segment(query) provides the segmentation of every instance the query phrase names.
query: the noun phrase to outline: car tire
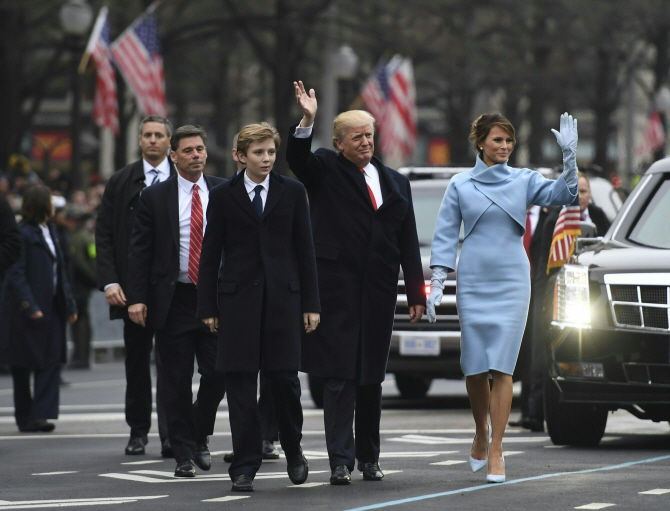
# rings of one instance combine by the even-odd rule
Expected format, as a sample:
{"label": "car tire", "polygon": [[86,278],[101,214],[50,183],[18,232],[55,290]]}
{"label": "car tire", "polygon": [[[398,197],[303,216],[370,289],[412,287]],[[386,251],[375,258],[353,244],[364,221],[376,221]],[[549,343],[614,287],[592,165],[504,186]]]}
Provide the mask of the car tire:
{"label": "car tire", "polygon": [[402,397],[408,399],[420,399],[425,397],[432,383],[432,379],[403,373],[396,373],[395,376],[396,385]]}
{"label": "car tire", "polygon": [[322,409],[323,407],[323,403],[324,383],[322,377],[309,374],[308,377],[308,381],[309,389],[312,400],[317,408]]}
{"label": "car tire", "polygon": [[544,387],[544,408],[547,430],[552,441],[556,445],[589,446],[596,446],[603,437],[607,421],[608,409],[594,405],[578,403],[560,403],[559,398],[560,391],[550,377],[546,377]]}

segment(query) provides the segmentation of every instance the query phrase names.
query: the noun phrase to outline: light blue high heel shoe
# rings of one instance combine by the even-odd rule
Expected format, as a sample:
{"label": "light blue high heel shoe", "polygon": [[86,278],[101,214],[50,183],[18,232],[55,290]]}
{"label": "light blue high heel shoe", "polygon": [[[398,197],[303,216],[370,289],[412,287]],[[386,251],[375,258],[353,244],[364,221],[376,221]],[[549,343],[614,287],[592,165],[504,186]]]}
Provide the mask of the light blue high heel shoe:
{"label": "light blue high heel shoe", "polygon": [[[499,475],[487,474],[487,478],[486,479],[487,483],[504,483],[506,478],[507,477],[503,474],[504,475]],[[504,454],[502,457],[503,464],[504,466]]]}
{"label": "light blue high heel shoe", "polygon": [[[473,472],[477,472],[487,465],[488,459],[488,443],[487,446],[487,455],[485,459],[481,460],[473,458],[470,454],[469,463]],[[476,439],[476,434],[473,440],[473,448],[474,446],[474,442]],[[488,423],[487,426],[488,428]],[[490,427],[489,430],[490,432]],[[471,451],[472,453],[472,448]]]}

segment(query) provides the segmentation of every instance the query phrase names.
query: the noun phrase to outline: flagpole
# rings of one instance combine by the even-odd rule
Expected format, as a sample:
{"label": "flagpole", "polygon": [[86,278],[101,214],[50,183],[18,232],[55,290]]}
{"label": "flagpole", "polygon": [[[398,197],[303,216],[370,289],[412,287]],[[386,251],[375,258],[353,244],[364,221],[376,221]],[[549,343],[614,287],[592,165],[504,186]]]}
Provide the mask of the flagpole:
{"label": "flagpole", "polygon": [[97,17],[84,53],[78,67],[78,73],[83,75],[85,71],[91,56],[93,44],[97,39],[99,37],[102,30],[102,26],[107,17],[107,7],[103,5]]}

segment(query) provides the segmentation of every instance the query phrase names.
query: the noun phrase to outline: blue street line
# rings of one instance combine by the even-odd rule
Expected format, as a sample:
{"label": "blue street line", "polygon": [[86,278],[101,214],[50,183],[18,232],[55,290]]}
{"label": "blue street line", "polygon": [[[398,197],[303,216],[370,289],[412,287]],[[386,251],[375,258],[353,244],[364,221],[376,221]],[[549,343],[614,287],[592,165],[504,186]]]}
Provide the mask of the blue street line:
{"label": "blue street line", "polygon": [[487,484],[459,489],[450,491],[397,500],[350,509],[345,511],[363,511],[388,507],[430,499],[442,497],[461,493],[494,488],[506,485],[515,484],[524,482],[563,476],[589,473],[624,468],[640,464],[657,462],[663,460],[670,459],[670,455],[667,455],[638,461],[631,462],[591,469],[587,469],[578,471],[553,473],[519,479],[511,480],[501,484]]}

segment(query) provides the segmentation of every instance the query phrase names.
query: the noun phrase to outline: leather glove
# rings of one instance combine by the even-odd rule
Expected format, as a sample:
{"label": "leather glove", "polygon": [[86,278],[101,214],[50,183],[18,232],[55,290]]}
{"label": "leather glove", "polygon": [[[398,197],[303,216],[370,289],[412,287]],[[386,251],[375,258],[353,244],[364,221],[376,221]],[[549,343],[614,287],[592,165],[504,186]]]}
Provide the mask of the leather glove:
{"label": "leather glove", "polygon": [[578,137],[577,124],[577,120],[566,112],[560,116],[560,131],[552,130],[562,151],[564,167],[564,172],[569,171],[577,173],[576,156]]}
{"label": "leather glove", "polygon": [[443,283],[447,276],[447,268],[440,266],[434,266],[431,281],[431,291],[427,299],[426,311],[429,322],[433,323],[436,322],[436,316],[435,307],[440,305],[443,295]]}

